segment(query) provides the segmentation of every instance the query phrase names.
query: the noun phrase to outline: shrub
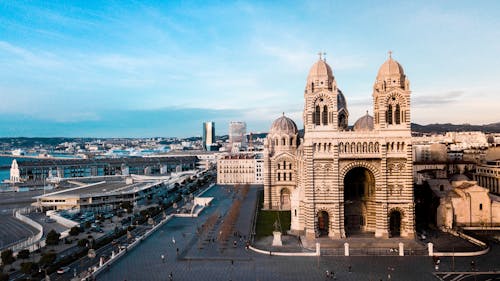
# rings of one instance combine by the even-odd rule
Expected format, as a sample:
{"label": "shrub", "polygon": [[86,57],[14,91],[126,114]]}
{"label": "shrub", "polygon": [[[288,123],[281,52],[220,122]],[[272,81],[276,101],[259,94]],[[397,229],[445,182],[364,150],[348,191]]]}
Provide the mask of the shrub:
{"label": "shrub", "polygon": [[10,249],[8,249],[1,252],[1,258],[2,262],[4,265],[8,265],[12,264],[15,260],[14,256],[13,255],[13,251]]}
{"label": "shrub", "polygon": [[76,226],[74,226],[70,229],[69,233],[71,236],[75,236],[79,235],[79,234],[81,231],[80,227]]}
{"label": "shrub", "polygon": [[28,259],[30,255],[30,254],[29,250],[25,249],[24,249],[20,251],[19,252],[17,256],[18,259]]}
{"label": "shrub", "polygon": [[55,245],[59,244],[60,237],[60,233],[59,233],[54,230],[52,230],[47,234],[46,239],[46,244],[49,245]]}
{"label": "shrub", "polygon": [[43,255],[42,256],[39,261],[39,264],[43,266],[47,266],[53,263],[56,259],[56,254],[54,253],[47,253]]}

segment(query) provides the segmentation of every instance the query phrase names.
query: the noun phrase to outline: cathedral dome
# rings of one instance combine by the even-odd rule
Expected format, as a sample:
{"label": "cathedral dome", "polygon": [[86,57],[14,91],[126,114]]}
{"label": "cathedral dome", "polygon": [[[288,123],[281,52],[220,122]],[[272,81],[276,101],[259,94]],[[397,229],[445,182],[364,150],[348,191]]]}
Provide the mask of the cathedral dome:
{"label": "cathedral dome", "polygon": [[355,123],[353,127],[353,130],[356,131],[370,131],[374,129],[374,118],[368,114],[368,112],[367,111],[366,115],[358,119]]}
{"label": "cathedral dome", "polygon": [[321,54],[320,55],[319,60],[314,63],[309,72],[307,79],[306,90],[311,92],[315,92],[315,90],[322,89],[327,89],[331,90],[334,86],[334,78],[333,73],[331,67],[327,64],[325,59],[322,59]]}
{"label": "cathedral dome", "polygon": [[311,68],[308,76],[308,80],[312,79],[313,80],[319,80],[323,79],[323,77],[333,78],[332,70],[330,66],[325,61],[320,58]]}
{"label": "cathedral dome", "polygon": [[389,55],[389,57],[382,65],[379,69],[377,76],[378,78],[390,76],[404,76],[404,71],[401,65],[395,60],[393,60],[391,55]]}
{"label": "cathedral dome", "polygon": [[280,117],[274,121],[269,132],[269,134],[283,134],[294,135],[298,133],[298,131],[297,126],[293,120],[287,117],[283,114],[284,115]]}

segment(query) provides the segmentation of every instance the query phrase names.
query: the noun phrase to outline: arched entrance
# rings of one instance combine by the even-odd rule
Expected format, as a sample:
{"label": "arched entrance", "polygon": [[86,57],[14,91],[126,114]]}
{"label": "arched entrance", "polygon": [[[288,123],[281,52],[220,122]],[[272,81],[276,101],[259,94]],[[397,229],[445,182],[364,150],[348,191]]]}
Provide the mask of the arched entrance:
{"label": "arched entrance", "polygon": [[329,216],[327,212],[325,211],[319,211],[317,216],[318,222],[318,232],[319,236],[328,236],[329,230]]}
{"label": "arched entrance", "polygon": [[397,210],[392,210],[394,211],[391,211],[389,219],[389,225],[390,237],[400,237],[401,233],[401,212]]}
{"label": "arched entrance", "polygon": [[284,210],[290,210],[291,208],[291,203],[290,196],[291,194],[288,188],[283,188],[280,193],[280,199],[281,209]]}
{"label": "arched entrance", "polygon": [[363,167],[355,167],[348,172],[344,178],[344,229],[347,236],[359,235],[365,233],[375,231],[376,208],[375,199],[375,179],[371,171]]}

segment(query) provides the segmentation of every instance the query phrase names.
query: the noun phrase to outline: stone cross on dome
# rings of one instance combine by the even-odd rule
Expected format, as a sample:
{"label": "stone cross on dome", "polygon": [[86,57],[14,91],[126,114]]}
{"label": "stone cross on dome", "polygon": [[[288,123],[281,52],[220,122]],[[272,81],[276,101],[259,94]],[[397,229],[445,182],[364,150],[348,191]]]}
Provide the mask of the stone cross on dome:
{"label": "stone cross on dome", "polygon": [[319,61],[320,60],[324,59],[322,60],[326,61],[326,52],[321,52],[321,51],[317,53],[319,57]]}
{"label": "stone cross on dome", "polygon": [[392,53],[394,53],[390,50],[388,51],[389,59],[392,59]]}

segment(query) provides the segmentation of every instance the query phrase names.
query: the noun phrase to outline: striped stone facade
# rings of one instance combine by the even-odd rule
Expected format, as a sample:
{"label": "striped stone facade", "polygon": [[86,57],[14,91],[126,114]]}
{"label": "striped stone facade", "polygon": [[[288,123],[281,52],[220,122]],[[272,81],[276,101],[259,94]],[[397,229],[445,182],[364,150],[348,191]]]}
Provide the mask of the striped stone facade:
{"label": "striped stone facade", "polygon": [[298,132],[291,130],[281,130],[277,123],[294,122],[284,116],[276,120],[265,143],[264,158],[264,209],[291,210],[291,231],[309,237],[327,236],[333,239],[339,239],[360,234],[386,238],[396,236],[412,238],[414,234],[414,212],[412,170],[412,155],[410,121],[410,97],[409,82],[399,64],[390,57],[379,69],[373,92],[374,117],[367,115],[359,119],[352,131],[347,128],[348,111],[345,98],[338,88],[330,67],[322,58],[313,65],[309,74],[304,95],[304,136],[299,139]]}

